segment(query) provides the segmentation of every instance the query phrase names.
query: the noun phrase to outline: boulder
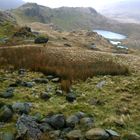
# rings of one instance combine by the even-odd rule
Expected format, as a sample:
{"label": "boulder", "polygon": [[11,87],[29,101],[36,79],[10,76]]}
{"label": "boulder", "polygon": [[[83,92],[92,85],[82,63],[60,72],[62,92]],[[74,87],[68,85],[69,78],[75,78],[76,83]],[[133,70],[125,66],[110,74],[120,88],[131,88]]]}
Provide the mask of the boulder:
{"label": "boulder", "polygon": [[22,82],[21,85],[22,86],[26,87],[31,88],[34,86],[34,82]]}
{"label": "boulder", "polygon": [[66,125],[69,127],[74,128],[76,124],[77,125],[79,122],[80,120],[76,115],[73,115],[69,116],[66,120]]}
{"label": "boulder", "polygon": [[50,124],[43,122],[45,123],[40,124],[40,129],[42,132],[46,132],[54,130],[53,129]]}
{"label": "boulder", "polygon": [[93,121],[94,123],[93,118],[87,117],[85,117],[80,120],[80,124],[82,127],[86,127],[89,128],[93,127]]}
{"label": "boulder", "polygon": [[54,131],[50,131],[49,134],[50,139],[54,140],[58,140],[60,136],[61,132],[60,130],[56,130]]}
{"label": "boulder", "polygon": [[80,112],[80,111],[74,114],[80,119],[84,118],[85,116],[86,118],[86,114],[84,112]]}
{"label": "boulder", "polygon": [[4,93],[0,94],[0,97],[3,98],[10,98],[14,96],[14,92],[13,94],[14,90],[14,88],[13,87],[9,87]]}
{"label": "boulder", "polygon": [[87,131],[85,135],[87,140],[108,140],[109,139],[109,135],[104,129],[98,128],[92,128],[94,129],[89,129],[91,130]]}
{"label": "boulder", "polygon": [[49,39],[46,37],[37,37],[34,42],[36,44],[38,44],[47,43]]}
{"label": "boulder", "polygon": [[43,84],[47,84],[48,83],[48,79],[44,78],[36,78],[38,79],[34,79],[35,84],[36,83]]}
{"label": "boulder", "polygon": [[58,89],[56,91],[56,95],[61,96],[63,95],[63,91]]}
{"label": "boulder", "polygon": [[49,75],[46,77],[48,80],[51,80],[55,77],[53,75]]}
{"label": "boulder", "polygon": [[50,124],[54,129],[58,130],[64,128],[65,124],[65,118],[63,114],[55,114],[57,115],[53,115],[50,119]]}
{"label": "boulder", "polygon": [[25,113],[23,114],[28,114],[30,111],[31,104],[30,103],[26,103],[16,102],[18,103],[14,103],[12,106],[13,111],[17,113],[21,114]]}
{"label": "boulder", "polygon": [[60,78],[56,77],[58,78],[53,78],[51,81],[55,83],[58,83],[60,80]]}
{"label": "boulder", "polygon": [[109,134],[111,140],[120,140],[120,135],[116,132],[112,130],[108,129],[104,130]]}
{"label": "boulder", "polygon": [[99,89],[102,89],[103,87],[106,83],[106,81],[102,81],[100,82],[95,86]]}
{"label": "boulder", "polygon": [[67,47],[72,47],[70,44],[66,43],[64,43],[64,46]]}
{"label": "boulder", "polygon": [[24,114],[24,115],[21,116],[18,120],[16,124],[17,129],[18,133],[18,138],[21,139],[19,138],[24,138],[26,136],[30,139],[36,140],[40,139],[40,137],[42,133],[40,129],[39,128],[39,124],[37,123],[36,122],[32,117]]}
{"label": "boulder", "polygon": [[18,72],[19,75],[24,75],[26,72],[26,70],[24,69],[19,69]]}
{"label": "boulder", "polygon": [[48,100],[51,98],[51,94],[47,92],[43,92],[40,94],[40,98],[47,101]]}
{"label": "boulder", "polygon": [[66,96],[66,100],[69,102],[74,102],[76,99],[76,95],[73,93],[68,93]]}
{"label": "boulder", "polygon": [[67,136],[68,140],[80,140],[82,138],[82,134],[81,130],[74,130],[70,131],[68,134],[67,132],[66,138]]}
{"label": "boulder", "polygon": [[6,122],[12,118],[13,114],[13,113],[9,107],[5,105],[0,109],[0,122]]}

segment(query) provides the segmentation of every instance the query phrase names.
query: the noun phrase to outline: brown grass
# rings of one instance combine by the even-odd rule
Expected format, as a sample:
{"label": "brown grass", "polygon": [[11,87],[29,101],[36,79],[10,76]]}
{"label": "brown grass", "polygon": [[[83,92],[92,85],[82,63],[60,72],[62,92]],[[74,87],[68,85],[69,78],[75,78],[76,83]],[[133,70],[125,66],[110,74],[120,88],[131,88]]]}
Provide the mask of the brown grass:
{"label": "brown grass", "polygon": [[12,66],[15,69],[24,68],[29,69],[35,71],[43,72],[45,74],[51,74],[60,76],[63,80],[61,81],[62,85],[62,88],[67,91],[71,84],[71,81],[76,80],[84,80],[95,75],[123,75],[128,74],[129,71],[127,67],[123,65],[121,65],[112,59],[112,57],[102,56],[104,55],[95,54],[93,51],[83,50],[64,48],[54,48],[46,47],[48,48],[38,47],[24,47],[22,48],[15,48],[1,49],[0,52],[0,64],[1,68]]}

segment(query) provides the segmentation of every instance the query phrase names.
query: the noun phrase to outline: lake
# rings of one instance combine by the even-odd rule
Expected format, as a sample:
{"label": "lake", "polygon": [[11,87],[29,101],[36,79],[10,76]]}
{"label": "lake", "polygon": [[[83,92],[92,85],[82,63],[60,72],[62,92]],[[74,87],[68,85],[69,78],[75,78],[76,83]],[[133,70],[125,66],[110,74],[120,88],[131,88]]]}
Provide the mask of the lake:
{"label": "lake", "polygon": [[122,40],[127,38],[127,36],[113,32],[104,30],[93,30],[93,31],[98,33],[98,34],[103,36],[105,38],[112,40]]}
{"label": "lake", "polygon": [[128,49],[127,46],[123,46],[122,44],[122,40],[126,39],[128,37],[126,36],[125,35],[113,32],[104,30],[93,30],[93,31],[98,33],[100,35],[109,40],[111,44],[112,44],[116,47],[120,49]]}

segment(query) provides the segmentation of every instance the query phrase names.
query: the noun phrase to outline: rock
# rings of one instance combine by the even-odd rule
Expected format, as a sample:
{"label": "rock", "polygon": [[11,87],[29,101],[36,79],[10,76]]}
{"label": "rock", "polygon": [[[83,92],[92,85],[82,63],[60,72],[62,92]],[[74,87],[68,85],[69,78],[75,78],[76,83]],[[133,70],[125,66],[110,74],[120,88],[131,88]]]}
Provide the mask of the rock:
{"label": "rock", "polygon": [[62,129],[65,125],[65,118],[63,114],[55,114],[57,115],[53,115],[50,119],[50,123],[52,127],[58,130],[58,129]]}
{"label": "rock", "polygon": [[96,50],[96,46],[93,42],[89,47],[89,48],[94,50],[95,48]]}
{"label": "rock", "polygon": [[3,98],[10,98],[14,96],[13,91],[14,93],[14,88],[13,87],[9,87],[4,93],[0,94],[0,97]]}
{"label": "rock", "polygon": [[109,135],[104,129],[98,128],[92,128],[94,129],[90,129],[90,130],[86,132],[85,137],[86,135],[87,140],[108,140],[109,136]]}
{"label": "rock", "polygon": [[39,128],[39,124],[36,123],[34,119],[30,116],[24,115],[22,115],[18,120],[16,124],[17,129],[18,133],[18,138],[21,139],[19,138],[24,138],[24,136],[26,136],[30,139],[37,140],[39,139],[42,133],[40,129]]}
{"label": "rock", "polygon": [[76,115],[73,115],[69,116],[66,120],[66,125],[69,127],[74,128],[76,124],[77,125],[79,122],[80,120]]}
{"label": "rock", "polygon": [[63,91],[58,89],[57,91],[56,89],[56,95],[62,96],[63,95]]}
{"label": "rock", "polygon": [[53,75],[49,75],[46,77],[48,80],[51,80],[55,77]]}
{"label": "rock", "polygon": [[40,98],[47,101],[48,100],[51,98],[51,94],[50,94],[47,92],[43,92],[40,94]]}
{"label": "rock", "polygon": [[53,129],[50,124],[43,122],[45,123],[40,124],[40,129],[42,132],[46,132],[54,130]]}
{"label": "rock", "polygon": [[59,82],[60,80],[60,78],[53,78],[51,81],[55,83]]}
{"label": "rock", "polygon": [[68,134],[71,130],[72,131],[73,128],[67,127],[66,129],[65,127],[61,133],[60,139],[61,138],[65,139],[67,132]]}
{"label": "rock", "polygon": [[82,138],[82,134],[81,130],[73,130],[69,132],[66,136],[68,139],[69,140],[80,140]]}
{"label": "rock", "polygon": [[19,69],[18,72],[19,75],[24,75],[26,72],[26,70],[24,69]]}
{"label": "rock", "polygon": [[84,112],[78,112],[74,114],[80,119],[84,118],[86,115]]}
{"label": "rock", "polygon": [[136,133],[128,133],[130,134],[125,134],[123,137],[123,139],[130,140],[140,140],[140,135]]}
{"label": "rock", "polygon": [[9,110],[9,107],[5,105],[0,109],[0,122],[6,122],[12,118],[13,114],[11,110],[10,108]]}
{"label": "rock", "polygon": [[100,82],[95,86],[99,89],[103,89],[102,88],[106,83],[106,81],[102,81]]}
{"label": "rock", "polygon": [[86,36],[87,36],[91,37],[96,35],[96,33],[92,31],[88,31],[86,34]]}
{"label": "rock", "polygon": [[73,93],[68,93],[66,96],[66,100],[69,102],[74,102],[76,99],[76,95]]}
{"label": "rock", "polygon": [[34,84],[33,82],[22,82],[21,85],[22,86],[26,87],[31,88],[35,85]]}
{"label": "rock", "polygon": [[0,140],[15,140],[15,137],[13,133],[11,132],[3,132],[5,133],[0,133]]}
{"label": "rock", "polygon": [[85,117],[86,118],[82,118],[80,121],[80,125],[83,127],[87,127],[89,128],[93,127],[93,118]]}
{"label": "rock", "polygon": [[31,104],[27,103],[25,103],[17,102],[18,103],[14,103],[12,106],[13,111],[20,114],[24,114],[22,113],[28,114],[30,111]]}
{"label": "rock", "polygon": [[34,37],[34,35],[31,30],[31,28],[26,26],[27,27],[22,27],[18,29],[19,30],[15,32],[13,36],[14,37],[24,37],[22,38],[30,37]]}
{"label": "rock", "polygon": [[120,135],[116,132],[115,131],[106,129],[105,131],[109,134],[111,140],[120,140]]}
{"label": "rock", "polygon": [[40,37],[42,36],[38,37],[37,37],[34,42],[36,44],[38,44],[47,43],[49,39],[46,37],[42,37],[44,36]]}
{"label": "rock", "polygon": [[42,78],[36,78],[38,79],[34,79],[34,81],[35,83],[46,84],[48,83],[48,79]]}
{"label": "rock", "polygon": [[61,132],[60,130],[55,130],[57,131],[50,131],[49,133],[49,137],[54,140],[58,140],[59,136],[60,136]]}
{"label": "rock", "polygon": [[36,122],[41,122],[43,118],[43,115],[41,113],[37,113],[32,117],[34,118]]}
{"label": "rock", "polygon": [[65,43],[64,46],[67,47],[71,47],[71,45],[67,43]]}

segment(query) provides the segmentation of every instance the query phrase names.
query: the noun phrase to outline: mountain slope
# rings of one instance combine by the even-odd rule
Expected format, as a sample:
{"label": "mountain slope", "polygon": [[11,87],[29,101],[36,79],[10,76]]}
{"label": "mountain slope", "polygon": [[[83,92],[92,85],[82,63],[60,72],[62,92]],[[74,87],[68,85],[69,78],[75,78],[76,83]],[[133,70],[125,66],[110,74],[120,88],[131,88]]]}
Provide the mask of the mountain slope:
{"label": "mountain slope", "polygon": [[[98,28],[101,24],[108,25],[108,19],[101,15],[92,8],[82,8],[78,7],[76,8],[68,7],[64,7],[52,9],[47,7],[38,5],[34,3],[28,3],[14,10],[12,10],[13,15],[15,16],[18,22],[18,23],[22,24],[34,22],[48,23],[52,23],[58,26],[62,29],[72,30],[73,29],[89,29],[93,28],[93,25]],[[109,22],[111,22],[110,20]]]}
{"label": "mountain slope", "polygon": [[102,14],[106,16],[117,20],[121,22],[128,23],[140,23],[140,2],[139,0],[135,0],[131,1],[132,0],[126,0],[128,1],[123,1],[111,4],[112,5],[109,5],[101,11]]}
{"label": "mountain slope", "polygon": [[0,9],[3,10],[13,9],[18,7],[25,3],[24,1],[20,0],[0,0]]}
{"label": "mountain slope", "polygon": [[6,37],[10,35],[14,32],[15,26],[16,24],[17,26],[15,18],[8,12],[6,12],[0,11],[0,38],[3,37],[1,38]]}

